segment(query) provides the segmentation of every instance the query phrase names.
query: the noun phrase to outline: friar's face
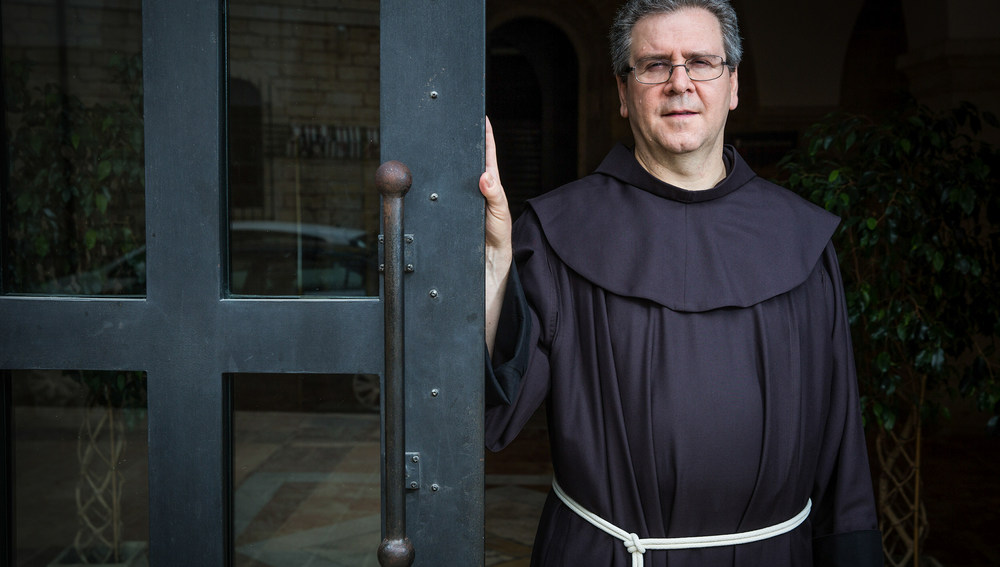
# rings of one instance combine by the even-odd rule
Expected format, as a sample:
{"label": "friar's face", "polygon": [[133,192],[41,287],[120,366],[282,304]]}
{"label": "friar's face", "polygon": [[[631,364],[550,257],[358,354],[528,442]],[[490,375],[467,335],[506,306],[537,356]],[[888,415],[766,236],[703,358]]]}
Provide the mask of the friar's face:
{"label": "friar's face", "polygon": [[[670,79],[665,83],[650,85],[638,83],[633,73],[618,79],[621,115],[629,120],[636,144],[636,155],[642,163],[663,163],[675,156],[695,152],[721,156],[724,130],[728,113],[737,106],[737,72],[726,67],[718,80],[692,81],[682,67],[676,67]],[[669,61],[673,64],[682,64],[694,55],[725,55],[721,26],[714,14],[700,8],[686,8],[669,13],[646,16],[638,21],[632,29],[630,65],[653,58]]]}

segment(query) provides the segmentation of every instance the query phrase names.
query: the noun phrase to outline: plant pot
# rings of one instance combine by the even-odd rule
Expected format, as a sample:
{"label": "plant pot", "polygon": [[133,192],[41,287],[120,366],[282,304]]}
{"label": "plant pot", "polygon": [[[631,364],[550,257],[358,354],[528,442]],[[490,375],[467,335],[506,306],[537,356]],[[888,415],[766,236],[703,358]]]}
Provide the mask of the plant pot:
{"label": "plant pot", "polygon": [[121,553],[121,561],[116,563],[90,563],[82,562],[75,548],[71,546],[64,550],[52,561],[48,565],[48,567],[139,567],[148,565],[146,557],[147,542],[143,541],[123,542]]}

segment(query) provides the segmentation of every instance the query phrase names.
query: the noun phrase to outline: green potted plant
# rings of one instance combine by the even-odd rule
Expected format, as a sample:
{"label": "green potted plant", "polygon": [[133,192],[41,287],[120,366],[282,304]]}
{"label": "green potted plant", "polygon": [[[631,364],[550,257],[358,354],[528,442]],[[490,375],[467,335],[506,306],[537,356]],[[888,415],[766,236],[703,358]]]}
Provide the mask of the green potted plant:
{"label": "green potted plant", "polygon": [[[142,293],[145,275],[141,251],[143,174],[142,114],[140,58],[116,58],[112,63],[114,80],[123,87],[120,101],[88,104],[56,84],[30,86],[31,63],[4,61],[8,162],[4,207],[4,291],[16,293],[74,294]],[[126,429],[145,415],[145,375],[140,372],[69,372],[87,391],[77,453],[81,473],[75,495],[79,525],[73,545],[58,556],[53,564],[132,564],[146,546],[125,541],[122,515],[123,479],[119,465],[124,461]],[[128,263],[135,277],[122,289],[117,267]]]}
{"label": "green potted plant", "polygon": [[997,119],[966,103],[946,112],[935,112],[911,101],[878,120],[852,114],[833,114],[808,130],[801,148],[785,156],[780,165],[785,178],[780,181],[844,219],[835,237],[843,275],[856,356],[866,425],[874,430],[879,512],[887,565],[918,564],[928,518],[920,495],[921,443],[927,422],[948,415],[947,400],[954,393],[972,398],[989,417],[989,426],[996,429],[1000,403],[1000,386],[997,338],[1000,334],[1000,264],[1000,186],[996,173],[1000,163],[997,149],[980,138],[984,127],[997,128]]}

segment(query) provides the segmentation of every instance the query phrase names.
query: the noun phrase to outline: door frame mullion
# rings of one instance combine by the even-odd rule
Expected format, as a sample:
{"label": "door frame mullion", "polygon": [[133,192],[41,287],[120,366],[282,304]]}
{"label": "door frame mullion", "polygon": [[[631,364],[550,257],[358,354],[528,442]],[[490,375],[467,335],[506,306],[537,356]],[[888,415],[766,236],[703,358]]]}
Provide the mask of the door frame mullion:
{"label": "door frame mullion", "polygon": [[142,0],[145,165],[146,179],[147,311],[141,321],[146,332],[159,335],[164,342],[146,358],[149,441],[149,561],[151,565],[229,565],[230,451],[223,372],[217,356],[221,338],[218,311],[222,290],[225,181],[225,3],[199,0]]}

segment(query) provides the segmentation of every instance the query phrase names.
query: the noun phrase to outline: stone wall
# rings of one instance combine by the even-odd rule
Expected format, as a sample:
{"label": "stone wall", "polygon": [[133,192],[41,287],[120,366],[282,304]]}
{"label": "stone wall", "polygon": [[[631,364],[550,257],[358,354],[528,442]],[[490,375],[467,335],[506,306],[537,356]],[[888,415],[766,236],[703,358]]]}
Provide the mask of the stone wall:
{"label": "stone wall", "polygon": [[[260,145],[262,192],[259,205],[233,209],[234,218],[257,218],[305,222],[377,230],[378,199],[373,186],[374,172],[379,162],[379,4],[377,0],[348,0],[324,4],[321,10],[312,0],[241,1],[229,4],[229,70],[232,80],[244,81],[258,91],[262,122]],[[255,140],[233,139],[230,144],[234,150]],[[258,189],[233,186],[233,192]]]}
{"label": "stone wall", "polygon": [[[236,0],[228,4],[229,72],[235,97],[231,104],[230,148],[235,168],[232,177],[232,218],[295,221],[377,230],[378,199],[373,186],[374,172],[379,162],[379,4],[377,0],[342,0],[322,3],[321,8],[315,0]],[[125,91],[112,80],[112,60],[140,54],[142,40],[140,0],[16,0],[3,2],[3,40],[8,61],[31,60],[31,85],[57,84],[86,103],[121,100]]]}

